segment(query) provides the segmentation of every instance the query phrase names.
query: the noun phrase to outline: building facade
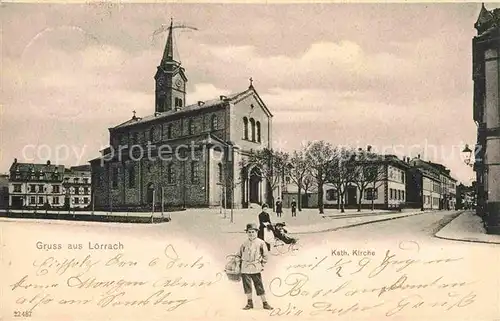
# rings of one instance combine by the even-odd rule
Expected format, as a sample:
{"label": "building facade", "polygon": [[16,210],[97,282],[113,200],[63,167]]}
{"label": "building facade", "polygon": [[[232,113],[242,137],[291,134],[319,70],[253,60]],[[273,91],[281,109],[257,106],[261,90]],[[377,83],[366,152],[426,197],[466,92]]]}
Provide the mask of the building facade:
{"label": "building facade", "polygon": [[9,207],[13,209],[19,209],[23,208],[36,210],[39,209],[62,208],[64,204],[64,191],[62,186],[64,173],[64,166],[60,165],[53,165],[48,160],[46,164],[19,163],[16,158],[10,168],[9,183]]}
{"label": "building facade", "polygon": [[64,200],[65,207],[75,209],[79,208],[82,209],[91,207],[91,169],[89,165],[82,165],[80,166],[75,166],[65,169],[63,182]]}
{"label": "building facade", "polygon": [[[409,166],[406,162],[393,155],[380,155],[374,160],[367,164],[359,166],[379,166],[378,173],[376,180],[368,185],[361,194],[360,189],[354,182],[348,182],[343,201],[345,208],[356,208],[361,197],[361,208],[369,208],[384,209],[398,209],[406,203],[406,173]],[[335,185],[328,184],[324,184],[324,200],[325,207],[339,207],[339,194]]]}
{"label": "building facade", "polygon": [[141,118],[135,115],[127,121],[110,129],[110,146],[102,151],[102,156],[91,161],[93,194],[96,209],[124,209],[151,208],[153,204],[185,207],[194,206],[220,206],[247,207],[251,203],[262,203],[269,199],[268,184],[260,175],[260,169],[255,167],[242,168],[241,163],[256,149],[271,148],[272,114],[257,93],[250,78],[250,86],[241,92],[186,106],[186,88],[187,78],[184,68],[173,57],[172,23],[171,23],[164,52],[155,77],[155,114]]}
{"label": "building facade", "polygon": [[[10,175],[8,185],[8,190],[9,194],[8,203],[9,208],[14,209],[46,210],[55,209],[74,209],[90,206],[90,181],[84,184],[85,180],[90,180],[90,166],[86,165],[73,167],[67,169],[62,165],[53,165],[48,160],[46,164],[23,163],[19,163],[16,158],[10,168]],[[74,200],[81,193],[83,202],[83,191],[86,191],[88,200],[85,206],[80,202]],[[80,187],[82,193],[78,190],[74,187]],[[77,177],[81,183],[76,182]]]}
{"label": "building facade", "polygon": [[0,174],[0,209],[4,209],[8,207],[9,201],[9,176],[5,174]]}
{"label": "building facade", "polygon": [[473,39],[472,45],[473,53],[473,69],[474,95],[473,118],[478,128],[477,137],[474,168],[476,172],[477,192],[477,214],[483,218],[487,232],[493,234],[500,234],[500,84],[500,9],[489,11],[483,5],[477,21],[474,26],[478,33]]}

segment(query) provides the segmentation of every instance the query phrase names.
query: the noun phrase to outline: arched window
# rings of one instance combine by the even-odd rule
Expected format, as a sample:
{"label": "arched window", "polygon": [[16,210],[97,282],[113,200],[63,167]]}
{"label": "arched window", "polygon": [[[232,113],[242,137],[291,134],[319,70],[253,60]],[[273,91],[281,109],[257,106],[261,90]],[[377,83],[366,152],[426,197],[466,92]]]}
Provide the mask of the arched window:
{"label": "arched window", "polygon": [[248,140],[248,118],[246,117],[243,118],[244,128],[244,136],[243,138]]}
{"label": "arched window", "polygon": [[169,184],[173,184],[175,180],[174,177],[175,179],[173,164],[171,163],[167,165],[167,183]]}
{"label": "arched window", "polygon": [[223,182],[223,170],[222,163],[218,163],[218,182],[221,183]]}
{"label": "arched window", "polygon": [[194,161],[192,162],[191,163],[191,183],[194,184],[198,184],[199,182],[199,166],[198,162]]}
{"label": "arched window", "polygon": [[156,128],[152,127],[149,132],[149,142],[153,142],[154,141],[155,129]]}
{"label": "arched window", "polygon": [[135,166],[134,168],[133,166],[128,169],[128,187],[131,188],[135,188]]}
{"label": "arched window", "polygon": [[211,130],[213,131],[218,129],[218,119],[216,115],[212,115],[211,120]]}
{"label": "arched window", "polygon": [[261,126],[259,121],[257,121],[256,124],[257,139],[257,143],[258,141],[260,144],[261,140]]}
{"label": "arched window", "polygon": [[183,105],[183,100],[179,98],[179,107],[182,107]]}
{"label": "arched window", "polygon": [[167,129],[167,139],[172,139],[172,124],[168,124]]}
{"label": "arched window", "polygon": [[255,121],[252,117],[250,120],[251,137],[251,141],[255,142],[256,137],[254,136],[256,136],[255,133],[256,135],[255,128]]}
{"label": "arched window", "polygon": [[188,124],[189,135],[193,135],[195,131],[195,127],[194,122],[192,119],[189,119]]}
{"label": "arched window", "polygon": [[179,98],[175,97],[175,107],[177,108],[179,105]]}

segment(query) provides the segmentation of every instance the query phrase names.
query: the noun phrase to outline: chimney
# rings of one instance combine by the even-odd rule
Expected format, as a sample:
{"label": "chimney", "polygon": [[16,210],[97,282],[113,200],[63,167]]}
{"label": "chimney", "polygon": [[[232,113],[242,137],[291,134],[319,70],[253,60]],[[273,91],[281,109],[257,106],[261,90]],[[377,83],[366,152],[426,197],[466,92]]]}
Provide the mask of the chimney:
{"label": "chimney", "polygon": [[421,157],[421,155],[419,153],[417,157],[419,160]]}
{"label": "chimney", "polygon": [[227,97],[223,95],[220,95],[220,100],[224,100],[228,98]]}
{"label": "chimney", "polygon": [[14,158],[14,164],[17,164],[17,158]]}
{"label": "chimney", "polygon": [[202,106],[206,103],[204,101],[198,101],[198,106]]}
{"label": "chimney", "polygon": [[46,164],[48,165],[52,165],[51,164],[50,160],[47,160]]}
{"label": "chimney", "polygon": [[371,152],[372,146],[370,145],[367,146],[367,151],[370,152]]}

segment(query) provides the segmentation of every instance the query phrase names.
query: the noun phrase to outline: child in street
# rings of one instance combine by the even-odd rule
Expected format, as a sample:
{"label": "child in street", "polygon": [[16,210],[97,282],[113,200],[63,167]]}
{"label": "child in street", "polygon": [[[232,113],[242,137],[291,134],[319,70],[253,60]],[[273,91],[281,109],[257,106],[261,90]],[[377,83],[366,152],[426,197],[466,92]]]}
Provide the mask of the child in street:
{"label": "child in street", "polygon": [[287,234],[288,232],[284,227],[287,225],[283,222],[284,223],[277,223],[275,226],[275,236],[286,244],[296,244],[298,239],[291,237]]}
{"label": "child in street", "polygon": [[247,303],[243,310],[253,309],[252,288],[252,282],[255,288],[257,296],[260,296],[263,304],[263,308],[267,310],[271,310],[273,309],[268,303],[265,296],[265,292],[262,280],[261,272],[268,259],[268,250],[265,242],[257,237],[258,228],[256,224],[251,223],[247,225],[245,230],[248,238],[241,246],[237,256],[241,262],[241,275],[244,291],[247,297]]}

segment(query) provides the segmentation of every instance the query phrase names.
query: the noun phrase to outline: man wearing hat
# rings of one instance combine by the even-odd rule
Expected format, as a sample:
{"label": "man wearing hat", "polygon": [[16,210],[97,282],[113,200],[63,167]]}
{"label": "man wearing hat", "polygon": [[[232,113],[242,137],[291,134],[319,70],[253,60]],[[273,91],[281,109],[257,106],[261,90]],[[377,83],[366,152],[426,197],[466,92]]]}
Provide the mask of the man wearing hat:
{"label": "man wearing hat", "polygon": [[248,223],[245,230],[248,238],[241,246],[237,256],[241,261],[241,275],[244,291],[247,297],[247,305],[242,309],[247,310],[253,308],[252,287],[253,282],[257,295],[261,297],[264,309],[269,310],[273,309],[268,303],[265,296],[265,292],[262,280],[261,272],[268,259],[268,251],[265,242],[257,237],[258,228],[256,224],[252,223]]}

